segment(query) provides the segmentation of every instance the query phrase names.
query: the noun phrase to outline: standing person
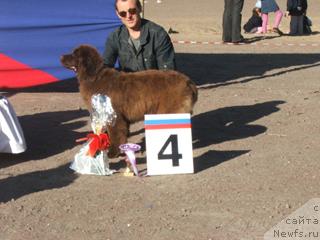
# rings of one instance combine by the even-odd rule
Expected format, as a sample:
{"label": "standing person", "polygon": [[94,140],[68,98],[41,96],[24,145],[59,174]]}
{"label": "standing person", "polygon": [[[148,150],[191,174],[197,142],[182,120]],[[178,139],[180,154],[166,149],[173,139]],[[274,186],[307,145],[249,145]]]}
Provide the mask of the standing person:
{"label": "standing person", "polygon": [[282,33],[284,32],[280,31],[279,27],[283,14],[275,0],[261,0],[261,4],[262,22],[263,20],[262,27],[262,32],[260,33],[267,33],[268,18],[268,14],[271,12],[275,12],[275,18],[273,27],[272,31],[279,34],[280,35],[284,34]]}
{"label": "standing person", "polygon": [[241,20],[242,16],[241,13],[243,8],[244,0],[225,0],[224,3],[223,24],[223,34],[222,38],[223,42],[227,42],[238,43],[245,41],[241,34]]}
{"label": "standing person", "polygon": [[302,35],[304,32],[304,15],[306,15],[306,11],[308,6],[307,1],[308,0],[287,0],[287,9],[286,16],[289,15],[290,17],[290,30],[289,34],[292,35]]}
{"label": "standing person", "polygon": [[160,26],[148,20],[141,18],[140,14],[143,9],[139,0],[115,0],[115,7],[116,13],[122,22],[123,24],[110,34],[106,42],[104,54],[104,63],[109,67],[113,67],[118,59],[118,61],[120,70],[132,72],[150,69],[172,70],[176,69],[174,48],[169,36],[165,30]]}

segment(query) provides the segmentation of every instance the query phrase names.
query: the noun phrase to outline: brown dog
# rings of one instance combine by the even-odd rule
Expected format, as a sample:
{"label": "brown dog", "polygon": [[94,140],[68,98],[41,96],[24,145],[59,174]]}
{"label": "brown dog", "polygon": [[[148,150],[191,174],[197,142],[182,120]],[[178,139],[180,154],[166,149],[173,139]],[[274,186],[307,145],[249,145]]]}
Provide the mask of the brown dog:
{"label": "brown dog", "polygon": [[109,157],[116,157],[119,153],[119,145],[127,142],[130,124],[144,119],[145,114],[187,113],[192,113],[193,106],[197,99],[197,90],[196,86],[188,77],[181,73],[173,71],[150,70],[133,73],[120,72],[114,69],[105,67],[102,58],[96,49],[87,45],[81,45],[74,50],[71,54],[61,56],[61,62],[64,67],[71,69],[75,71],[78,79],[80,92],[89,110],[91,109],[91,96],[99,93],[108,96],[117,115],[117,118],[114,126],[107,129],[110,136],[111,145],[108,152]]}

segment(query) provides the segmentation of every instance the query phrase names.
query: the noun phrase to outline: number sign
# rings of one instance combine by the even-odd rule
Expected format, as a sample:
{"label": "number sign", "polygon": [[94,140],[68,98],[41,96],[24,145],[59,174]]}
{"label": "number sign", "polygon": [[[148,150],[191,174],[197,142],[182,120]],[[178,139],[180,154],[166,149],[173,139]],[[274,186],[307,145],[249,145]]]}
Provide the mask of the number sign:
{"label": "number sign", "polygon": [[185,173],[194,173],[191,125],[190,114],[156,114],[154,115],[145,115],[145,122],[144,120],[145,127],[147,166],[148,175],[180,174]]}

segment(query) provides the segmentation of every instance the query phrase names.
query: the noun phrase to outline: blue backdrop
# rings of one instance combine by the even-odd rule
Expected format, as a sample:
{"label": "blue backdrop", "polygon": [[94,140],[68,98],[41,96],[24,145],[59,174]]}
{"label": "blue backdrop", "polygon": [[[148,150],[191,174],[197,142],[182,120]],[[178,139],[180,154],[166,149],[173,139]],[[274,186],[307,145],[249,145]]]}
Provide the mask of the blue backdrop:
{"label": "blue backdrop", "polygon": [[115,0],[23,0],[1,0],[0,13],[0,88],[15,88],[32,86],[67,79],[75,76],[72,72],[62,67],[60,63],[60,56],[71,51],[80,44],[89,44],[95,46],[102,53],[104,48],[104,44],[107,37],[110,32],[120,25],[120,21],[116,15],[113,4]]}

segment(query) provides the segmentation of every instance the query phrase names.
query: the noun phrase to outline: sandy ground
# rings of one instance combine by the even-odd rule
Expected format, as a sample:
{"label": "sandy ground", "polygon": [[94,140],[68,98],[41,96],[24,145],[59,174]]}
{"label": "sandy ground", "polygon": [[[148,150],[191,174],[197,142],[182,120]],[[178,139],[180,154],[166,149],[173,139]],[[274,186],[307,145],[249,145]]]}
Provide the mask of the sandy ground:
{"label": "sandy ground", "polygon": [[[10,96],[9,100],[13,104],[25,133],[29,150],[19,155],[0,154],[0,240],[38,239],[223,239],[263,239],[263,235],[273,226],[311,199],[319,197],[319,171],[320,167],[319,152],[320,133],[318,104],[320,99],[319,75],[320,71],[319,19],[320,5],[316,0],[309,0],[309,14],[313,21],[315,34],[311,36],[294,37],[270,35],[264,36],[244,35],[254,44],[238,45],[220,45],[223,1],[164,0],[160,3],[147,0],[145,16],[158,22],[167,29],[171,28],[179,33],[170,35],[174,41],[199,41],[203,44],[175,43],[179,70],[192,77],[199,87],[199,99],[192,119],[195,174],[154,176],[141,179],[134,177],[125,177],[120,173],[109,177],[81,175],[74,174],[68,167],[81,146],[73,141],[89,133],[88,115],[77,91],[76,83],[71,81],[52,86],[22,90]],[[142,122],[133,126],[130,141],[142,144],[144,134]],[[244,8],[243,23],[249,18],[251,9],[255,1],[247,0]],[[112,159],[111,168],[124,171],[123,159]],[[138,168],[143,171],[146,167],[145,152],[138,155]],[[288,30],[289,19],[284,19],[281,26],[284,31]],[[279,0],[279,4],[284,10],[286,1]]]}

